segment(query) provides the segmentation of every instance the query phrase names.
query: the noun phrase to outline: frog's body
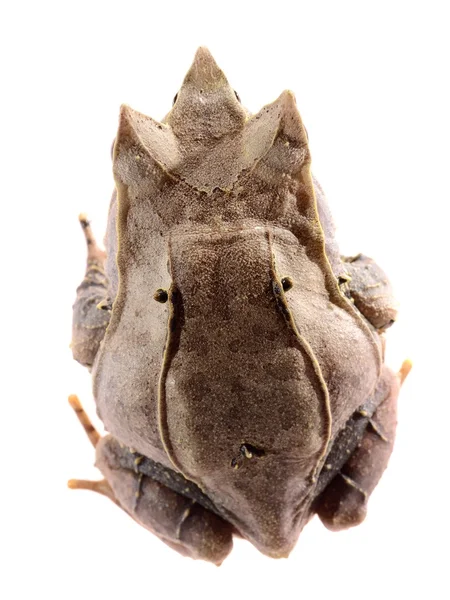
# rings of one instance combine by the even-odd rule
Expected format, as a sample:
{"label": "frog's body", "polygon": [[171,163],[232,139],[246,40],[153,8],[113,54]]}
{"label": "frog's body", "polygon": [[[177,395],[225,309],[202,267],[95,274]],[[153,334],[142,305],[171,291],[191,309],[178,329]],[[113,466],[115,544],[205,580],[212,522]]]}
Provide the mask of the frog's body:
{"label": "frog's body", "polygon": [[[379,406],[388,401],[386,429],[395,421],[396,379],[382,364],[380,331],[392,321],[393,311],[389,284],[377,270],[375,283],[384,299],[374,307],[364,290],[373,268],[361,258],[341,260],[334,237],[332,222],[323,193],[311,176],[307,138],[291,93],[285,91],[276,102],[249,117],[207,50],[200,49],[171,110],[162,125],[124,106],[113,153],[117,195],[113,196],[106,240],[107,276],[96,274],[95,299],[103,285],[104,295],[114,301],[105,337],[93,333],[88,344],[82,320],[94,309],[88,283],[83,284],[76,307],[75,332],[83,331],[83,344],[74,334],[76,359],[93,367],[94,391],[99,413],[109,433],[139,456],[134,473],[125,467],[131,452],[108,437],[98,446],[98,463],[121,506],[169,543],[180,545],[192,555],[219,562],[230,549],[231,533],[236,530],[269,556],[287,556],[312,512],[318,512],[330,527],[349,526],[353,517],[335,518],[342,507],[331,507],[338,491],[327,497],[339,477],[360,495],[352,522],[360,521],[363,490],[342,470],[350,453],[357,454],[367,438],[379,449],[371,452],[375,482],[371,479],[366,488],[374,487],[380,475],[377,452],[384,466],[393,444],[382,434],[369,432],[354,416],[364,406],[363,418],[370,419]],[[181,526],[191,512],[196,516],[195,543],[180,539]],[[160,494],[176,503],[171,516],[154,516]],[[365,284],[358,288],[359,311],[351,301],[350,269],[356,290],[362,272]],[[91,243],[91,265],[102,269],[103,259]],[[139,482],[138,502],[131,500],[136,490],[133,477]],[[212,534],[207,550],[198,550]],[[138,470],[144,456],[147,471]],[[106,327],[103,311],[99,331]],[[165,518],[174,529],[163,528]],[[363,316],[367,307],[372,319]]]}

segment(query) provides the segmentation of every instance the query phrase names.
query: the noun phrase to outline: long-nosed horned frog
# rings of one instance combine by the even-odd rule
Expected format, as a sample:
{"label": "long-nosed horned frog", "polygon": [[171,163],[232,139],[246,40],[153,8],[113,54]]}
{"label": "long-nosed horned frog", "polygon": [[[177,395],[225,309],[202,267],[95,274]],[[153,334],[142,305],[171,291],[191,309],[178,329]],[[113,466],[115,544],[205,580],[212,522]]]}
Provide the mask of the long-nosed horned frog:
{"label": "long-nosed horned frog", "polygon": [[315,513],[329,529],[340,530],[362,522],[367,502],[388,461],[393,447],[398,390],[411,365],[406,361],[397,375],[383,364],[384,331],[396,318],[395,304],[386,274],[367,256],[340,257],[333,224],[322,189],[311,174],[308,139],[290,90],[254,115],[249,114],[208,51],[200,47],[169,112],[161,123],[123,105],[113,151],[115,188],[110,207],[104,253],[97,245],[85,216],[80,218],[88,244],[88,267],[74,306],[72,351],[75,359],[92,370],[94,393],[98,413],[109,435],[99,437],[74,395],[69,398],[96,449],[96,464],[105,478],[97,482],[70,480],[69,487],[93,489],[110,497],[132,517],[182,554],[220,564],[231,550],[233,535],[243,536],[269,557],[285,557],[290,553],[304,525]]}

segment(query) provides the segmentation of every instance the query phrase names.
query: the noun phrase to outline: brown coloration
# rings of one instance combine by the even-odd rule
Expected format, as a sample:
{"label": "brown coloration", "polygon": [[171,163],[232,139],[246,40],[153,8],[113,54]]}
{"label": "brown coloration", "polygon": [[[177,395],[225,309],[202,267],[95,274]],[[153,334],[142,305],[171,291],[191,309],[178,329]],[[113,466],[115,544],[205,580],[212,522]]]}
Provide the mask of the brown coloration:
{"label": "brown coloration", "polygon": [[[96,465],[108,480],[119,505],[139,523],[154,533],[165,542],[182,554],[199,559],[203,559],[220,564],[232,549],[232,526],[217,515],[206,509],[194,500],[188,498],[156,480],[122,467],[116,441],[108,435],[99,442],[96,454]],[[136,489],[140,490],[136,496]]]}
{"label": "brown coloration", "polygon": [[[78,396],[74,395],[70,395],[68,398],[69,403],[75,413],[87,436],[94,448],[96,448],[101,438],[100,434],[96,430],[82,406]],[[71,489],[82,489],[94,491],[103,495],[109,498],[117,504],[117,500],[107,480],[93,481],[87,480],[72,479],[68,481],[68,487]]]}
{"label": "brown coloration", "polygon": [[[115,438],[104,438],[97,449],[97,463],[125,510],[171,545],[193,556],[219,563],[231,548],[231,531],[237,531],[270,557],[288,556],[306,522],[317,510],[326,524],[337,528],[360,519],[367,498],[385,466],[392,447],[398,382],[407,370],[406,366],[396,378],[382,364],[383,331],[395,317],[389,283],[379,266],[364,256],[341,260],[334,234],[334,225],[321,187],[311,174],[308,141],[292,92],[287,91],[255,115],[248,115],[207,49],[200,48],[167,117],[160,123],[124,105],[112,154],[116,191],[111,201],[106,239],[106,274],[80,287],[74,314],[74,331],[90,331],[78,344],[76,358],[93,369],[94,393],[100,418]],[[91,305],[100,292],[113,309],[92,314]],[[118,443],[134,448],[142,460],[130,466],[129,453],[118,451]],[[99,325],[98,336],[91,324],[94,317]]]}
{"label": "brown coloration", "polygon": [[107,497],[120,506],[111,487],[106,479],[96,481],[86,480],[72,479],[68,481],[68,485],[69,489],[80,489],[93,491],[98,493]]}
{"label": "brown coloration", "polygon": [[87,247],[87,263],[85,277],[77,289],[77,295],[73,310],[72,341],[71,346],[74,359],[91,369],[110,318],[110,310],[99,310],[99,307],[109,307],[111,303],[108,297],[108,280],[105,274],[104,264],[106,259],[106,253],[98,247],[89,222],[84,214],[79,214],[79,221],[85,236]]}
{"label": "brown coloration", "polygon": [[92,424],[89,418],[85,412],[80,402],[78,397],[75,395],[70,395],[68,399],[70,405],[74,411],[79,421],[83,427],[90,441],[94,448],[96,447],[101,437]]}
{"label": "brown coloration", "polygon": [[91,229],[90,223],[87,217],[83,212],[79,216],[79,221],[85,236],[87,246],[88,254],[87,258],[88,262],[98,261],[102,263],[106,257],[106,253],[98,246],[95,238]]}
{"label": "brown coloration", "polygon": [[397,399],[400,386],[397,378],[391,371],[386,368],[379,386],[379,393],[383,397],[374,414],[372,423],[376,423],[376,429],[382,428],[384,434],[380,435],[377,430],[367,429],[355,450],[340,471],[340,475],[336,476],[328,486],[317,503],[316,510],[320,518],[327,528],[336,531],[357,525],[364,520],[367,509],[367,501],[387,465],[393,447],[395,436]]}
{"label": "brown coloration", "polygon": [[397,304],[393,294],[391,285],[385,273],[373,260],[366,256],[361,254],[350,258],[344,258],[345,264],[350,280],[348,284],[351,296],[354,300],[356,307],[375,328],[381,332],[387,329],[395,322],[397,315]]}
{"label": "brown coloration", "polygon": [[403,384],[412,368],[412,362],[408,359],[403,362],[401,367],[398,373],[399,381],[400,381],[400,385],[404,385]]}
{"label": "brown coloration", "polygon": [[[176,473],[157,466],[133,451],[123,450],[118,442],[110,436],[102,438],[95,430],[81,405],[77,396],[71,394],[69,401],[91,442],[96,449],[96,465],[107,478],[99,481],[72,479],[67,482],[70,489],[80,489],[93,491],[107,497],[120,507],[139,523],[154,533],[169,546],[186,556],[207,560],[219,565],[231,551],[233,527],[221,518],[207,497]],[[129,458],[133,456],[131,469]]]}

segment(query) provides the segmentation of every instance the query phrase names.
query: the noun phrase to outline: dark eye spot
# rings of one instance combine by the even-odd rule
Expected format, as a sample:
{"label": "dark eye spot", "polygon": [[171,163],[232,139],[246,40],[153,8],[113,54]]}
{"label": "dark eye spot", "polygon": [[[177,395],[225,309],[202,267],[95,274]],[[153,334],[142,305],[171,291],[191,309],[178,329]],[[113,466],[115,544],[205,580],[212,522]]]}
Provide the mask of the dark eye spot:
{"label": "dark eye spot", "polygon": [[343,285],[351,281],[351,277],[348,275],[343,275],[338,277],[338,281],[339,285]]}
{"label": "dark eye spot", "polygon": [[282,285],[285,292],[290,290],[293,286],[293,281],[291,277],[283,277],[281,280]]}
{"label": "dark eye spot", "polygon": [[178,93],[176,94],[175,95],[173,99],[172,106],[176,103],[178,97]]}
{"label": "dark eye spot", "polygon": [[239,100],[237,101],[241,103],[241,101],[240,97],[236,91],[234,91],[234,93],[236,97],[236,99]]}
{"label": "dark eye spot", "polygon": [[168,298],[168,294],[166,290],[160,288],[154,293],[153,298],[157,301],[161,303],[163,303],[167,302]]}
{"label": "dark eye spot", "polygon": [[391,319],[379,329],[381,329],[381,331],[384,331],[392,326],[395,322],[395,320],[393,319]]}

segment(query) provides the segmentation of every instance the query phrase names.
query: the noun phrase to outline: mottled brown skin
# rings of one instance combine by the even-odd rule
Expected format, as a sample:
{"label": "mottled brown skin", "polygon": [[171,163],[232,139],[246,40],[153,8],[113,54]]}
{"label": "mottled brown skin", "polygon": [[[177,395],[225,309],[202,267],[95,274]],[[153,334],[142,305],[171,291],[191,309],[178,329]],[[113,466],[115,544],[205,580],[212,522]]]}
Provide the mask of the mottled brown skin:
{"label": "mottled brown skin", "polygon": [[367,500],[387,464],[394,438],[399,377],[382,364],[383,331],[396,318],[394,304],[387,276],[368,257],[341,258],[325,196],[311,173],[307,136],[290,91],[251,117],[206,49],[200,47],[171,110],[161,124],[124,105],[113,152],[116,191],[111,202],[106,243],[106,263],[82,218],[88,241],[88,268],[74,307],[73,351],[75,359],[92,369],[98,413],[111,435],[96,443],[97,465],[106,479],[99,491],[114,498],[131,516],[181,553],[220,564],[231,549],[233,533],[241,535],[270,557],[288,556],[306,522],[317,513],[327,527],[338,530],[358,523],[364,518]]}

